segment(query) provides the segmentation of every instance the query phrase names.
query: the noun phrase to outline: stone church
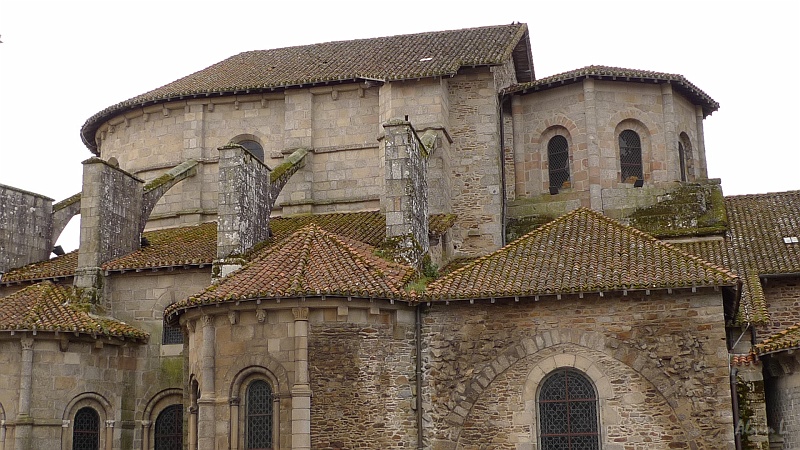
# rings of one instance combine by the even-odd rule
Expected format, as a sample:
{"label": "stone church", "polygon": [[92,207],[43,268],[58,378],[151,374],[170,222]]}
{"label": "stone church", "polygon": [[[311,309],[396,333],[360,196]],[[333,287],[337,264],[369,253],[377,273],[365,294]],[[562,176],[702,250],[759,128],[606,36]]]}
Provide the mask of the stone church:
{"label": "stone church", "polygon": [[[109,107],[88,118],[79,133],[91,156],[83,162],[83,190],[58,201],[2,184],[0,192],[0,449],[429,449],[433,450],[672,449],[799,449],[800,440],[800,191],[725,197],[720,181],[707,176],[703,120],[720,105],[682,75],[597,66],[537,79],[526,24],[513,24],[244,52],[161,87]],[[65,254],[53,245],[70,218],[80,215],[80,249]]]}

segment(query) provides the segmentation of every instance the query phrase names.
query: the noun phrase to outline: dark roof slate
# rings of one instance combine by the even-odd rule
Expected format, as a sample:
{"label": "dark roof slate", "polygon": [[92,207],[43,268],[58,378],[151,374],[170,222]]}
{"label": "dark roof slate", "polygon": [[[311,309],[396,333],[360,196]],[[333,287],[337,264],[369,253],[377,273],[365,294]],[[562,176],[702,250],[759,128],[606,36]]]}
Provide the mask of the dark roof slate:
{"label": "dark roof slate", "polygon": [[165,312],[165,317],[180,310],[203,304],[260,298],[264,299],[312,296],[348,296],[366,298],[398,299],[406,297],[404,286],[414,274],[413,268],[386,260],[376,255],[376,249],[366,244],[328,232],[315,224],[310,224],[259,252],[249,264],[198,294],[171,306]]}
{"label": "dark roof slate", "polygon": [[545,90],[580,81],[587,78],[621,81],[640,81],[660,83],[671,83],[676,89],[703,106],[704,114],[708,115],[719,109],[719,104],[703,91],[689,81],[682,75],[643,70],[632,69],[595,65],[585,67],[539,79],[534,81],[518,84],[507,88],[503,91],[509,93]]}
{"label": "dark roof slate", "polygon": [[442,76],[455,74],[461,67],[474,66],[498,65],[508,60],[520,40],[526,37],[527,25],[516,23],[508,25],[493,26],[324,43],[275,49],[244,52],[163,86],[104,109],[87,120],[80,131],[85,144],[95,152],[94,132],[101,123],[117,113],[128,109],[175,99],[216,94],[267,90],[322,83],[364,79],[387,81]]}
{"label": "dark roof slate", "polygon": [[738,284],[736,275],[646,234],[586,208],[580,208],[536,229],[512,243],[459,269],[428,285],[424,295],[429,299],[436,300],[525,296],[711,286],[732,286]]}
{"label": "dark roof slate", "polygon": [[120,338],[148,339],[149,334],[116,319],[94,315],[85,311],[88,306],[80,302],[72,287],[59,286],[49,281],[45,281],[25,288],[0,299],[0,330],[19,331],[60,331]]}

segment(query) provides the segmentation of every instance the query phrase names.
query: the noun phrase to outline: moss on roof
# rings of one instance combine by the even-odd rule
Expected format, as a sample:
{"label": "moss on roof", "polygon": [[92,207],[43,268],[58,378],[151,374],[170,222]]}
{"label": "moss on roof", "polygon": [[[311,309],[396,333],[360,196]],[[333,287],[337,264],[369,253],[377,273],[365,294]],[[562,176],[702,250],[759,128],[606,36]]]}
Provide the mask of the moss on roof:
{"label": "moss on roof", "polygon": [[143,341],[149,339],[149,334],[116,319],[95,315],[88,312],[86,305],[82,303],[74,288],[56,285],[49,281],[43,282],[30,286],[0,299],[0,330],[19,331],[61,331],[118,338],[131,338]]}
{"label": "moss on roof", "polygon": [[580,208],[533,231],[514,242],[455,271],[428,285],[425,297],[434,300],[527,296],[632,290],[680,288],[710,286],[735,286],[738,281],[736,275],[701,259],[683,252],[644,233],[585,208]]}

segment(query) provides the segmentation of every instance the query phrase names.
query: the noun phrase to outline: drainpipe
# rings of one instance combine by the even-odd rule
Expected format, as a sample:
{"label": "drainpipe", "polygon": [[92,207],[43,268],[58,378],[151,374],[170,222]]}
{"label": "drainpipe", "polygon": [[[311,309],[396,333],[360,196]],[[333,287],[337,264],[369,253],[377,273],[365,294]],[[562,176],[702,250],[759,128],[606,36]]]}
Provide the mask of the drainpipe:
{"label": "drainpipe", "polygon": [[504,123],[503,104],[511,97],[501,94],[500,93],[498,100],[499,134],[500,143],[499,147],[500,167],[500,172],[501,178],[500,182],[501,204],[501,246],[506,246],[506,224],[507,210],[506,187],[505,156],[504,148],[505,142],[504,140],[505,136]]}
{"label": "drainpipe", "polygon": [[422,395],[422,364],[421,355],[422,351],[421,332],[421,315],[422,304],[418,303],[416,308],[415,315],[416,365],[415,371],[416,381],[416,413],[417,435],[417,450],[424,450],[423,439],[423,426]]}

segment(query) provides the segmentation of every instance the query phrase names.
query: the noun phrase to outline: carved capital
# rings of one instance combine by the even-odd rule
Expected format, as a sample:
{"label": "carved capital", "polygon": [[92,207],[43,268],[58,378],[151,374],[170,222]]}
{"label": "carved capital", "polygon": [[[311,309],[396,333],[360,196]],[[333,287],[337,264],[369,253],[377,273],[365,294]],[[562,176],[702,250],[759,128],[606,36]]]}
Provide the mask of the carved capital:
{"label": "carved capital", "polygon": [[240,404],[240,398],[238,397],[233,397],[229,400],[229,404],[232,406],[239,406]]}
{"label": "carved capital", "polygon": [[21,338],[20,341],[21,347],[22,345],[22,350],[32,350],[33,346],[34,340],[33,338]]}
{"label": "carved capital", "polygon": [[151,427],[152,423],[152,421],[148,420],[143,420],[141,423],[142,427],[146,429],[148,429]]}
{"label": "carved capital", "polygon": [[105,423],[106,427],[109,428],[114,428],[115,424],[115,420],[106,420]]}
{"label": "carved capital", "polygon": [[209,326],[213,324],[213,317],[209,315],[203,315],[201,318],[201,320],[203,324],[204,327]]}
{"label": "carved capital", "polygon": [[187,331],[192,332],[194,332],[196,328],[196,321],[194,320],[188,320],[186,323],[186,325]]}
{"label": "carved capital", "polygon": [[63,420],[62,421],[62,428],[69,428],[70,424],[70,420],[69,419],[65,419]]}
{"label": "carved capital", "polygon": [[292,312],[295,321],[307,321],[308,319],[309,312],[309,308],[305,307],[301,307],[299,308],[292,308]]}

